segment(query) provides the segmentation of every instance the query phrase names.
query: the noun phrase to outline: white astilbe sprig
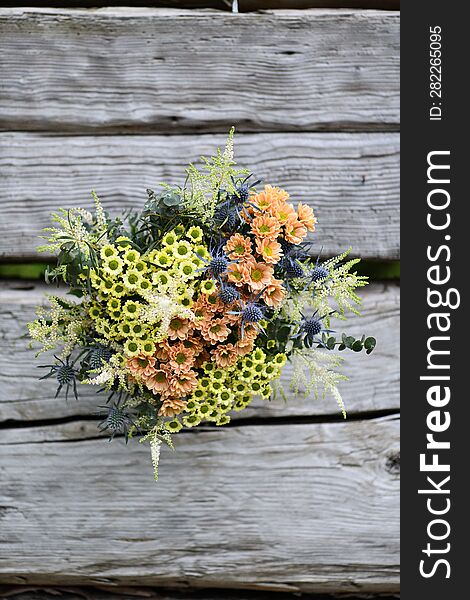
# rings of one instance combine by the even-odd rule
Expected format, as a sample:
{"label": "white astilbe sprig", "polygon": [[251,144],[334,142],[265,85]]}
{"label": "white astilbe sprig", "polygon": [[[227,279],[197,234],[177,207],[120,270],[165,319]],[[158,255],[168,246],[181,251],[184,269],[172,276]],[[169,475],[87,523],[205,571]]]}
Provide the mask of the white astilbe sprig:
{"label": "white astilbe sprig", "polygon": [[346,411],[338,386],[341,381],[348,380],[345,376],[333,370],[342,363],[342,358],[335,354],[327,351],[314,348],[293,349],[290,359],[293,366],[293,372],[290,387],[295,394],[299,394],[302,390],[306,397],[313,393],[316,398],[324,397],[327,392],[331,394],[337,402],[342,412],[344,418],[346,418]]}
{"label": "white astilbe sprig", "polygon": [[235,168],[233,145],[234,127],[230,132],[223,152],[219,148],[216,155],[209,158],[201,156],[202,168],[198,168],[193,163],[186,169],[189,186],[185,189],[184,198],[186,208],[199,218],[202,222],[206,222],[213,218],[219,198],[219,190],[224,190],[232,193],[235,191],[232,179],[250,173],[247,169]]}
{"label": "white astilbe sprig", "polygon": [[139,440],[142,443],[148,441],[150,445],[151,458],[155,482],[158,481],[158,472],[160,457],[162,443],[165,442],[170,448],[174,450],[173,442],[170,433],[162,428],[162,423],[160,420],[148,433]]}
{"label": "white astilbe sprig", "polygon": [[49,307],[41,306],[36,309],[36,320],[28,324],[29,333],[32,340],[31,345],[35,342],[39,343],[42,347],[37,351],[36,356],[46,351],[53,350],[59,345],[63,345],[60,357],[65,358],[71,354],[74,348],[78,343],[81,335],[87,328],[89,324],[89,319],[81,314],[79,305],[53,295],[46,295],[49,302]]}
{"label": "white astilbe sprig", "polygon": [[81,252],[87,261],[90,256],[90,248],[95,246],[99,247],[109,242],[107,234],[108,224],[104,210],[98,197],[95,192],[91,192],[95,206],[95,218],[90,211],[80,208],[72,208],[67,210],[60,208],[58,213],[52,213],[52,222],[59,226],[44,228],[45,235],[41,237],[49,242],[38,247],[39,252],[57,253],[61,251],[65,244],[71,244]]}
{"label": "white astilbe sprig", "polygon": [[95,217],[96,223],[95,225],[97,237],[96,241],[99,246],[102,246],[108,243],[109,241],[107,233],[108,231],[108,222],[106,218],[105,212],[103,208],[100,200],[97,195],[95,191],[92,191],[92,195],[95,205]]}
{"label": "white astilbe sprig", "polygon": [[44,229],[45,235],[41,237],[49,242],[36,248],[39,252],[58,253],[62,248],[64,244],[71,243],[75,245],[83,254],[85,258],[89,259],[90,246],[94,241],[94,235],[84,226],[84,218],[91,214],[75,208],[67,210],[60,208],[58,213],[52,213],[52,222],[58,225],[58,227],[49,227]]}

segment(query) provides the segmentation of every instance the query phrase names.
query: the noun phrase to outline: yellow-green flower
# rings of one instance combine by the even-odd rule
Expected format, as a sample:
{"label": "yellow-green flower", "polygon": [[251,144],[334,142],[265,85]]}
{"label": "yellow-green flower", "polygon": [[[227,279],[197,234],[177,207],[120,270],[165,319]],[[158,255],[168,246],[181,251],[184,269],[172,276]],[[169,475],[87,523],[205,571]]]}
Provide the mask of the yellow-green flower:
{"label": "yellow-green flower", "polygon": [[89,313],[90,318],[95,319],[99,319],[102,315],[102,311],[101,307],[97,304],[95,304],[90,307],[89,311],[88,315]]}
{"label": "yellow-green flower", "polygon": [[111,332],[111,324],[107,319],[103,318],[95,320],[95,327],[96,331],[106,337],[109,337]]}
{"label": "yellow-green flower", "polygon": [[165,287],[169,284],[170,280],[170,276],[167,272],[160,270],[162,271],[157,271],[152,274],[152,283],[157,286]]}
{"label": "yellow-green flower", "polygon": [[238,381],[234,382],[233,387],[234,392],[238,395],[242,395],[246,392],[247,388],[246,384],[242,381]]}
{"label": "yellow-green flower", "polygon": [[152,289],[152,285],[150,281],[147,279],[143,278],[137,285],[137,289],[136,291],[142,294],[144,294]]}
{"label": "yellow-green flower", "polygon": [[106,295],[111,293],[114,285],[112,280],[106,279],[102,279],[100,283],[99,290],[101,293]]}
{"label": "yellow-green flower", "polygon": [[206,391],[210,389],[211,381],[209,378],[210,377],[202,377],[199,381],[198,387],[203,390]]}
{"label": "yellow-green flower", "polygon": [[120,250],[123,250],[128,248],[131,246],[132,242],[129,237],[123,236],[119,236],[115,241],[116,246],[118,246]]}
{"label": "yellow-green flower", "polygon": [[177,433],[178,432],[182,429],[182,425],[180,421],[176,418],[172,419],[172,420],[165,423],[165,428],[169,431],[173,433]]}
{"label": "yellow-green flower", "polygon": [[223,390],[219,395],[219,400],[221,405],[225,407],[229,407],[231,404],[233,400],[233,395],[231,391],[229,390]]}
{"label": "yellow-green flower", "polygon": [[199,402],[203,401],[204,397],[205,399],[206,392],[205,390],[200,388],[196,388],[193,393],[192,397],[197,404],[197,406],[199,406]]}
{"label": "yellow-green flower", "polygon": [[261,395],[263,398],[264,399],[269,400],[272,395],[272,389],[271,385],[267,384],[268,385],[263,386],[261,390]]}
{"label": "yellow-green flower", "polygon": [[126,291],[125,287],[124,286],[121,282],[115,282],[110,292],[111,295],[116,297],[120,297],[124,295]]}
{"label": "yellow-green flower", "polygon": [[184,426],[188,428],[193,427],[199,425],[201,421],[201,417],[196,413],[192,414],[189,414],[183,418],[183,422]]}
{"label": "yellow-green flower", "polygon": [[130,339],[128,339],[124,344],[124,351],[126,355],[131,356],[137,356],[140,352],[140,347],[137,341]]}
{"label": "yellow-green flower", "polygon": [[148,355],[152,355],[156,352],[156,347],[153,341],[151,340],[145,340],[145,341],[141,339],[140,345],[141,351],[144,354]]}
{"label": "yellow-green flower", "polygon": [[155,257],[153,262],[159,267],[164,268],[168,268],[172,265],[173,261],[172,259],[173,257],[167,252],[163,250],[156,253]]}
{"label": "yellow-green flower", "polygon": [[196,268],[194,264],[191,260],[187,260],[181,261],[178,268],[179,273],[183,276],[185,280],[193,279],[196,275]]}
{"label": "yellow-green flower", "polygon": [[142,275],[136,270],[132,269],[123,274],[123,280],[124,284],[127,289],[132,291],[136,289],[142,279]]}
{"label": "yellow-green flower", "polygon": [[286,354],[282,353],[275,354],[274,361],[278,366],[283,367],[285,364],[287,360],[287,358]]}
{"label": "yellow-green flower", "polygon": [[132,268],[142,274],[146,273],[148,269],[146,263],[142,260],[143,259],[139,260],[134,263]]}
{"label": "yellow-green flower", "polygon": [[123,256],[124,262],[128,265],[132,267],[139,261],[140,261],[140,253],[136,250],[132,248],[125,252]]}
{"label": "yellow-green flower", "polygon": [[210,279],[206,279],[201,282],[201,286],[200,289],[203,294],[209,295],[213,293],[216,289],[216,285],[214,281]]}
{"label": "yellow-green flower", "polygon": [[162,245],[165,246],[175,246],[178,240],[178,237],[174,231],[170,231],[163,236],[162,241]]}
{"label": "yellow-green flower", "polygon": [[210,254],[207,248],[203,245],[199,245],[194,248],[194,250],[195,254],[199,257],[206,260],[210,259]]}
{"label": "yellow-green flower", "polygon": [[111,277],[115,277],[121,273],[123,269],[123,262],[121,258],[116,255],[103,260],[103,272],[107,275]]}
{"label": "yellow-green flower", "polygon": [[226,373],[221,369],[218,368],[213,370],[210,374],[210,378],[214,380],[222,382],[224,381],[226,377]]}
{"label": "yellow-green flower", "polygon": [[188,412],[194,412],[198,410],[200,403],[194,399],[194,393],[193,396],[186,402],[185,411]]}
{"label": "yellow-green flower", "polygon": [[123,311],[124,315],[125,315],[131,319],[137,319],[140,313],[140,304],[135,301],[127,300],[123,306]]}
{"label": "yellow-green flower", "polygon": [[254,363],[264,363],[266,360],[266,355],[262,349],[260,348],[256,348],[250,355]]}
{"label": "yellow-green flower", "polygon": [[113,311],[122,309],[121,308],[121,301],[117,298],[110,298],[107,303],[107,307],[109,311]]}
{"label": "yellow-green flower", "polygon": [[206,418],[212,411],[212,407],[206,402],[202,404],[201,404],[198,410],[199,416],[202,418]]}
{"label": "yellow-green flower", "polygon": [[211,380],[210,389],[216,394],[220,393],[223,389],[224,385],[223,386],[223,382],[216,380]]}
{"label": "yellow-green flower", "polygon": [[103,260],[105,260],[115,256],[118,256],[118,251],[116,247],[110,244],[105,244],[100,250],[100,255]]}
{"label": "yellow-green flower", "polygon": [[272,363],[269,363],[265,365],[264,370],[265,375],[269,378],[274,378],[278,372],[278,368]]}
{"label": "yellow-green flower", "polygon": [[121,333],[124,337],[128,337],[130,335],[131,329],[131,324],[128,322],[123,322],[119,324],[119,329]]}
{"label": "yellow-green flower", "polygon": [[225,414],[222,414],[216,422],[216,426],[220,426],[228,424],[230,421],[230,416]]}
{"label": "yellow-green flower", "polygon": [[201,228],[197,226],[191,226],[186,233],[186,237],[192,241],[193,243],[197,243],[202,242],[203,236],[203,232]]}
{"label": "yellow-green flower", "polygon": [[132,323],[130,327],[131,331],[131,337],[139,338],[143,335],[145,334],[145,329],[143,325],[138,321]]}
{"label": "yellow-green flower", "polygon": [[175,259],[179,261],[190,258],[192,251],[191,245],[188,241],[184,240],[180,240],[174,247],[174,255]]}

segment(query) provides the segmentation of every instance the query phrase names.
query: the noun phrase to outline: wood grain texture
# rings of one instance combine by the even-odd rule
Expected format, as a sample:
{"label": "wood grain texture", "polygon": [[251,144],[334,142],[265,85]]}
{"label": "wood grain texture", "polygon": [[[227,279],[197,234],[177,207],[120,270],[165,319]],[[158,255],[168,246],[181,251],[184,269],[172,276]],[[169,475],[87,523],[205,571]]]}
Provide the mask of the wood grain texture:
{"label": "wood grain texture", "polygon": [[[103,398],[96,395],[94,388],[86,387],[80,388],[80,401],[72,399],[67,402],[61,397],[54,399],[56,386],[53,380],[38,381],[41,371],[36,365],[50,363],[51,355],[34,360],[34,352],[27,349],[28,341],[25,337],[26,322],[33,319],[34,307],[44,302],[45,285],[28,291],[11,289],[6,283],[0,287],[0,337],[2,341],[0,348],[0,422],[11,419],[21,421],[55,419],[79,415],[96,415],[98,405],[103,404]],[[363,290],[363,309],[361,318],[354,317],[346,323],[345,330],[359,336],[362,332],[377,337],[378,346],[372,355],[343,354],[345,360],[344,371],[351,379],[340,386],[348,411],[353,413],[398,409],[399,402],[399,286],[375,284]],[[280,398],[269,402],[257,401],[241,413],[235,413],[233,418],[320,415],[340,415],[336,403],[329,397],[322,400],[300,397],[291,399],[287,404]],[[283,378],[287,390],[290,379],[290,369],[286,366]],[[47,287],[50,293],[56,292],[54,287]],[[96,423],[92,423],[94,434],[96,436]],[[338,322],[338,331],[342,331],[342,324]]]}
{"label": "wood grain texture", "polygon": [[0,128],[83,133],[87,131],[175,133],[185,131],[226,131],[231,123],[246,131],[292,131],[397,129],[399,121],[399,13],[386,11],[336,10],[271,11],[235,15],[220,11],[113,7],[93,10],[0,8],[0,25],[2,88],[0,98]]}
{"label": "wood grain texture", "polygon": [[[86,586],[0,586],[0,598],[9,598],[15,600],[299,600],[298,593],[278,592],[264,592],[248,590],[198,590],[180,591],[157,588],[125,587],[120,586],[113,591],[105,585],[98,588]],[[363,594],[357,595],[331,594],[325,595],[309,594],[300,596],[304,600],[398,600],[400,596],[399,592],[388,594]]]}
{"label": "wood grain texture", "polygon": [[[110,584],[239,588],[305,592],[340,591],[397,591],[398,585],[399,539],[399,484],[397,472],[389,468],[390,458],[398,449],[399,420],[392,418],[360,422],[243,427],[180,434],[176,452],[163,452],[159,484],[153,483],[147,447],[134,442],[127,447],[119,440],[110,445],[103,440],[51,441],[28,442],[28,429],[16,429],[17,439],[2,444],[2,487],[0,493],[2,526],[0,580],[5,583],[49,585]],[[79,428],[79,422],[68,425]]]}
{"label": "wood grain texture", "polygon": [[[42,228],[50,225],[50,213],[60,207],[80,206],[91,207],[91,188],[97,191],[107,209],[118,215],[127,207],[141,208],[146,198],[145,188],[150,187],[157,189],[161,181],[183,185],[187,163],[198,160],[200,154],[211,155],[225,140],[225,135],[149,136],[53,136],[31,133],[1,133],[0,138],[0,257],[4,259],[40,260],[36,250]],[[399,134],[308,134],[241,134],[237,136],[235,152],[238,163],[251,169],[265,181],[285,187],[290,193],[293,200],[310,203],[318,217],[320,223],[313,238],[315,253],[323,249],[323,256],[341,253],[352,244],[354,254],[365,258],[396,259],[399,255]]]}
{"label": "wood grain texture", "polygon": [[[249,12],[258,10],[277,9],[333,8],[395,10],[400,10],[400,0],[238,0],[238,6],[239,12]],[[143,6],[197,9],[213,8],[230,12],[232,8],[232,0],[133,0],[132,6]],[[130,6],[129,0],[47,0],[48,7],[76,8],[91,8],[115,6]],[[47,3],[43,0],[28,0],[27,7],[43,7]],[[2,7],[16,7],[19,2],[2,1]]]}

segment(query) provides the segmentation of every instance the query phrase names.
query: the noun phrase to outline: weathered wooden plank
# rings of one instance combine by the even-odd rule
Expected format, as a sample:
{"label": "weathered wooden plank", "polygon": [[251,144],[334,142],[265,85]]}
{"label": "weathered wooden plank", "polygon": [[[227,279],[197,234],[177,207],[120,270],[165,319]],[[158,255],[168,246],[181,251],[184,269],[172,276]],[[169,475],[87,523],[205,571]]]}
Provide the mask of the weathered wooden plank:
{"label": "weathered wooden plank", "polygon": [[[50,212],[61,206],[92,206],[90,190],[95,189],[101,197],[106,208],[118,214],[127,207],[141,207],[146,198],[145,188],[158,186],[161,181],[184,184],[184,169],[190,161],[196,161],[201,154],[210,155],[224,142],[224,135],[180,136],[52,136],[30,133],[2,133],[0,140],[0,258],[38,259],[35,249],[42,228],[50,224]],[[290,191],[293,200],[307,202],[313,207],[319,218],[318,230],[314,235],[316,253],[323,247],[323,256],[340,253],[352,244],[355,255],[372,258],[391,259],[399,256],[399,134],[330,134],[239,134],[236,141],[236,157],[239,164],[247,166],[267,182],[281,185]]]}
{"label": "weathered wooden plank", "polygon": [[[250,590],[191,590],[187,591],[167,590],[137,587],[120,587],[113,589],[108,587],[98,588],[70,586],[49,586],[45,587],[25,586],[0,586],[0,598],[7,597],[16,600],[140,600],[274,600],[299,600],[299,594],[283,592],[254,592]],[[360,596],[328,594],[302,596],[307,600],[333,600],[337,599],[348,600],[399,600],[399,592],[395,594],[360,594]]]}
{"label": "weathered wooden plank", "polygon": [[[238,8],[239,12],[273,9],[297,9],[320,8],[349,8],[391,10],[400,10],[400,0],[238,0]],[[197,9],[211,8],[228,11],[232,11],[232,0],[154,0],[150,3],[146,0],[135,0],[131,6],[146,6],[180,8]],[[54,0],[48,5],[67,8],[91,8],[115,6],[129,6],[129,0],[70,0],[60,1]],[[28,7],[44,6],[45,2],[41,0],[28,0]],[[2,6],[15,6],[19,3],[2,1]]]}
{"label": "weathered wooden plank", "polygon": [[[4,283],[0,288],[0,337],[2,341],[0,356],[0,422],[11,419],[19,421],[53,419],[77,415],[96,415],[97,406],[103,404],[102,398],[97,396],[93,388],[81,387],[79,401],[54,398],[56,386],[52,380],[37,381],[37,377],[42,374],[36,365],[49,363],[50,356],[34,361],[34,352],[27,349],[28,340],[24,336],[26,322],[32,319],[34,306],[43,303],[45,286],[39,285],[29,291],[11,289]],[[371,356],[344,353],[345,362],[344,371],[351,379],[340,386],[348,411],[353,413],[397,409],[399,405],[399,287],[395,285],[374,284],[363,290],[363,317],[350,320],[348,328],[352,334],[359,335],[363,333],[376,336],[379,345]],[[319,399],[291,398],[287,404],[281,398],[268,402],[258,401],[241,413],[236,413],[233,418],[340,414],[332,398]],[[286,367],[283,379],[287,390],[290,377],[290,370]],[[55,288],[49,286],[47,291],[56,292]],[[96,424],[92,423],[93,431],[96,436]]]}
{"label": "weathered wooden plank", "polygon": [[137,442],[126,446],[120,439],[111,445],[101,440],[28,443],[28,429],[17,429],[18,439],[2,445],[2,527],[0,579],[5,583],[56,585],[107,584],[241,588],[306,592],[339,591],[396,591],[398,587],[399,537],[399,485],[394,458],[398,448],[399,420],[387,419],[342,423],[236,427],[180,435],[177,452],[163,452],[159,484],[153,483],[147,448]]}
{"label": "weathered wooden plank", "polygon": [[81,133],[92,130],[161,132],[204,131],[226,131],[229,125],[236,124],[240,130],[304,131],[377,128],[381,130],[398,127],[399,119],[399,14],[395,12],[350,10],[265,11],[261,14],[245,13],[236,15],[219,11],[134,8],[114,8],[91,10],[0,8],[0,23],[2,86],[0,98],[0,127],[6,129],[71,131]]}

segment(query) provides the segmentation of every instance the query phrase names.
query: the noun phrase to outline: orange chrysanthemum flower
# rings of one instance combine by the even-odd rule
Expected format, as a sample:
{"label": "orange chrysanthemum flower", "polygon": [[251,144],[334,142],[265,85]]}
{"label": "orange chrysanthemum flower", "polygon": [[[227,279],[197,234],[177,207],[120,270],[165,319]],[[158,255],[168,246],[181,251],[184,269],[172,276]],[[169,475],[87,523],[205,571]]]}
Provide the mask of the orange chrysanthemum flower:
{"label": "orange chrysanthemum flower", "polygon": [[169,346],[168,341],[164,340],[157,345],[156,351],[154,355],[159,361],[164,362],[168,361],[169,359],[168,350]]}
{"label": "orange chrysanthemum flower", "polygon": [[165,398],[158,414],[161,416],[172,417],[182,412],[185,406],[185,402],[178,398]]}
{"label": "orange chrysanthemum flower", "polygon": [[171,382],[170,375],[166,366],[161,366],[160,369],[156,370],[152,376],[146,379],[145,383],[148,388],[155,394],[166,394],[170,389],[170,384]]}
{"label": "orange chrysanthemum flower", "polygon": [[208,341],[214,344],[226,340],[231,331],[227,326],[225,319],[221,318],[216,318],[208,322],[201,331],[202,335],[206,341]]}
{"label": "orange chrysanthemum flower", "polygon": [[265,238],[276,239],[281,231],[281,225],[278,220],[274,217],[267,215],[263,215],[255,218],[251,221],[251,230],[254,235],[258,238]]}
{"label": "orange chrysanthemum flower", "polygon": [[211,354],[215,361],[218,367],[224,368],[232,366],[235,364],[238,358],[238,355],[234,345],[230,343],[228,344],[220,345],[211,351]]}
{"label": "orange chrysanthemum flower", "polygon": [[299,222],[310,231],[315,231],[315,225],[317,222],[316,218],[311,207],[305,204],[299,203],[297,211]]}
{"label": "orange chrysanthemum flower", "polygon": [[192,349],[185,347],[184,343],[181,342],[171,347],[169,352],[170,358],[169,366],[172,370],[173,373],[178,374],[189,371],[193,367],[194,363],[194,353]]}
{"label": "orange chrysanthemum flower", "polygon": [[228,255],[235,259],[248,258],[251,256],[252,245],[250,239],[238,233],[235,233],[230,237],[225,246],[225,250]]}
{"label": "orange chrysanthemum flower", "polygon": [[185,318],[178,317],[174,317],[170,322],[168,330],[168,338],[171,340],[182,340],[189,336],[192,325],[189,320]]}
{"label": "orange chrysanthemum flower", "polygon": [[196,337],[192,336],[193,337],[188,338],[182,342],[185,348],[186,348],[190,349],[195,357],[199,355],[203,350],[203,345],[202,340]]}
{"label": "orange chrysanthemum flower", "polygon": [[232,263],[228,266],[227,275],[229,281],[233,283],[237,286],[241,286],[244,284],[246,275],[245,268],[243,264],[236,263]]}
{"label": "orange chrysanthemum flower", "polygon": [[290,203],[282,202],[278,202],[272,205],[270,210],[270,214],[277,219],[280,224],[284,225],[292,216],[296,216],[295,207]]}
{"label": "orange chrysanthemum flower", "polygon": [[171,388],[175,396],[180,397],[190,394],[197,386],[197,380],[195,371],[190,370],[190,371],[178,374],[173,377],[171,384]]}
{"label": "orange chrysanthemum flower", "polygon": [[263,294],[262,297],[268,307],[276,307],[280,305],[286,294],[286,291],[282,285],[282,281],[273,278],[272,282],[267,288]]}
{"label": "orange chrysanthemum flower", "polygon": [[128,360],[126,364],[127,367],[132,374],[138,378],[143,378],[150,377],[155,371],[155,367],[156,360],[154,357],[143,355],[139,355]]}
{"label": "orange chrysanthemum flower", "polygon": [[250,202],[256,206],[260,209],[264,211],[268,211],[272,205],[278,202],[285,202],[289,198],[289,194],[284,190],[277,187],[273,187],[270,185],[265,185],[264,190],[256,194],[250,195]]}
{"label": "orange chrysanthemum flower", "polygon": [[239,358],[248,354],[253,350],[254,346],[254,340],[249,337],[245,335],[243,339],[239,339],[234,346],[234,349]]}
{"label": "orange chrysanthemum flower", "polygon": [[282,249],[281,245],[277,241],[267,238],[265,238],[256,240],[256,249],[258,254],[263,258],[265,262],[269,264],[273,264],[277,263],[280,259],[282,255]]}
{"label": "orange chrysanthemum flower", "polygon": [[271,284],[273,274],[273,268],[265,263],[261,262],[256,262],[246,266],[245,275],[245,281],[253,291],[258,291]]}
{"label": "orange chrysanthemum flower", "polygon": [[293,218],[289,218],[285,226],[285,238],[289,243],[296,244],[300,244],[305,236],[307,235],[307,230],[297,218],[295,215]]}

